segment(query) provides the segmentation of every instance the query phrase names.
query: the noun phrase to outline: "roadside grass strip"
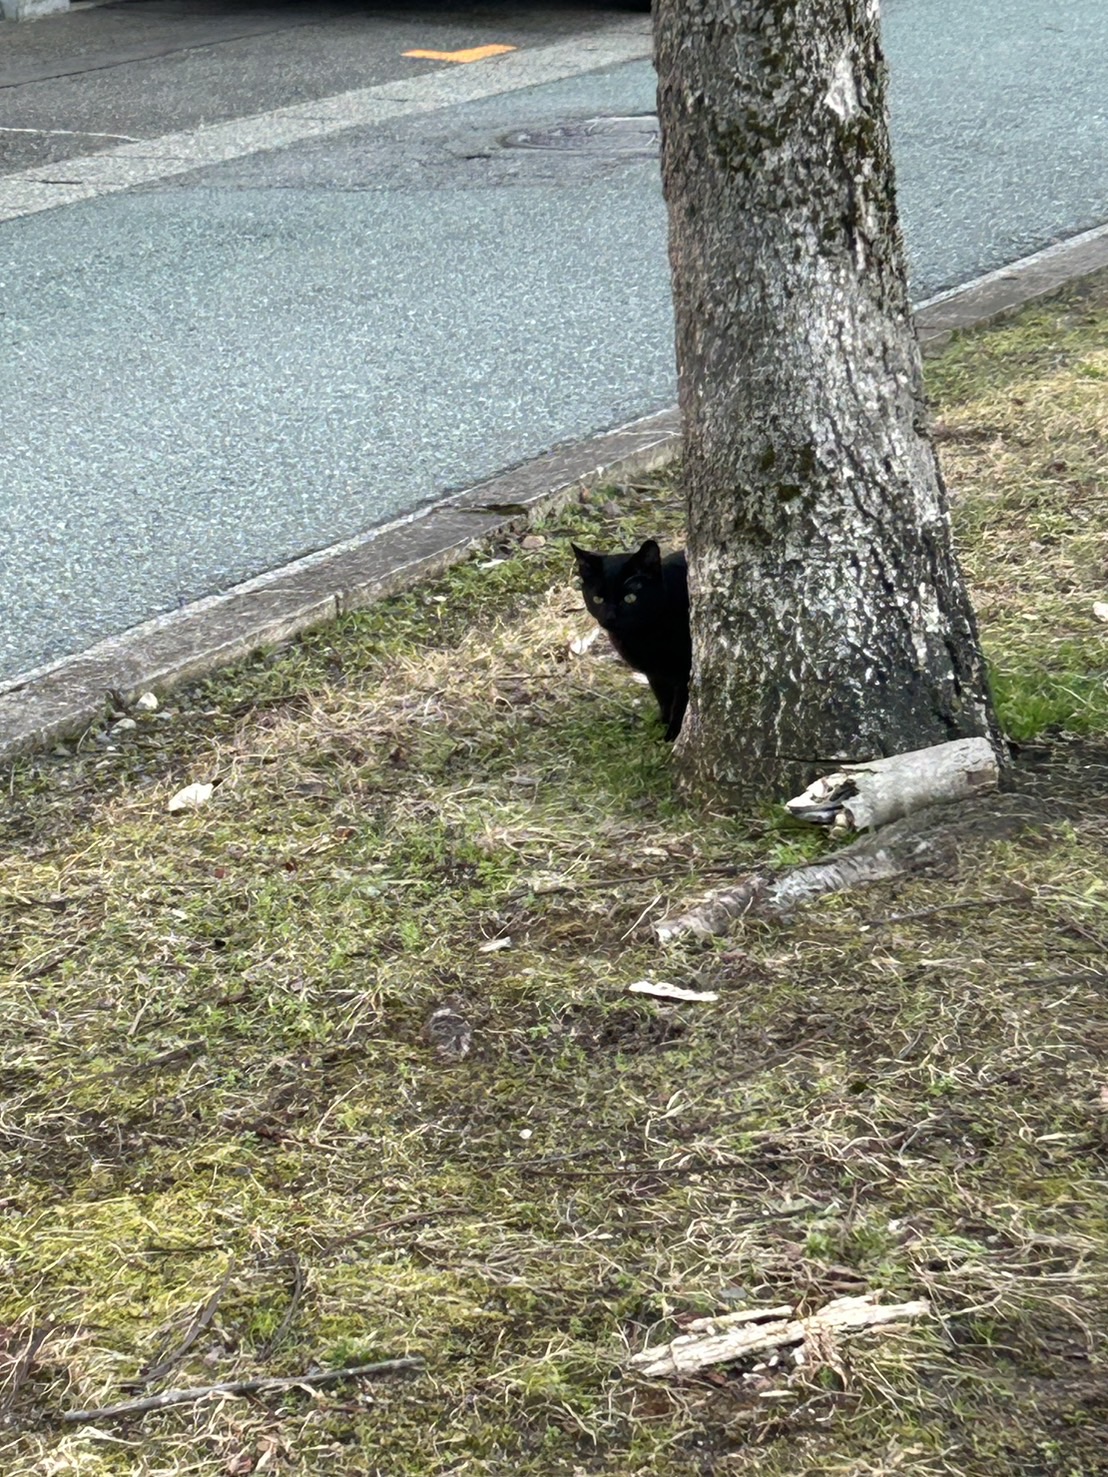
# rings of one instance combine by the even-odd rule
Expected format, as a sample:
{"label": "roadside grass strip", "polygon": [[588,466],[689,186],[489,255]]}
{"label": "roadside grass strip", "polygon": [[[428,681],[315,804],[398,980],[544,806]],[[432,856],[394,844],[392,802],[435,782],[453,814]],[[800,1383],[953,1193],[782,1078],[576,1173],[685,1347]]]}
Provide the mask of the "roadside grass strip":
{"label": "roadside grass strip", "polygon": [[[650,694],[588,634],[566,541],[613,548],[649,536],[679,542],[681,512],[666,476],[610,490],[491,546],[449,575],[131,715],[117,714],[61,752],[18,762],[4,777],[0,879],[0,1467],[7,1474],[518,1474],[874,1474],[997,1477],[1106,1471],[1108,1283],[1108,628],[1093,607],[1108,600],[1108,286],[1104,281],[955,342],[928,367],[959,538],[1007,728],[1021,743],[1019,781],[1049,807],[1045,822],[963,851],[949,871],[825,899],[784,922],[751,919],[709,946],[655,944],[649,924],[742,869],[804,861],[827,843],[777,814],[693,817],[676,800]],[[786,1307],[804,1315],[861,1294],[928,1303],[928,1315],[679,1378],[647,1378],[627,1361],[705,1316]],[[312,1381],[78,1423],[70,1415],[183,1388],[303,1376]],[[316,1380],[324,1372],[399,1359],[419,1362],[361,1377]],[[641,981],[665,983],[693,999],[628,992]],[[212,790],[172,814],[167,802],[193,784]]]}

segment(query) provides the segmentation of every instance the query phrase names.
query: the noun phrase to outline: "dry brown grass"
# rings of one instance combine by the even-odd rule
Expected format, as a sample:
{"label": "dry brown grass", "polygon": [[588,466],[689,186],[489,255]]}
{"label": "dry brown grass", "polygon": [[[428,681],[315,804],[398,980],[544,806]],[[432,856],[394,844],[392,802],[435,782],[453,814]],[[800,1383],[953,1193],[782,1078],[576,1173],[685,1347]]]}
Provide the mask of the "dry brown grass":
{"label": "dry brown grass", "polygon": [[[825,901],[785,925],[756,922],[709,950],[655,947],[644,925],[740,865],[801,859],[821,844],[775,817],[695,822],[676,803],[647,692],[598,652],[569,659],[567,641],[583,627],[559,532],[614,542],[678,527],[665,485],[622,489],[619,525],[584,507],[527,553],[514,542],[447,579],[173,700],[167,715],[12,772],[0,898],[4,951],[0,1215],[0,1442],[8,1474],[498,1474],[911,1474],[915,1477],[1080,1477],[1106,1470],[1104,1373],[1108,999],[1107,760],[1095,692],[1107,665],[1086,610],[1104,534],[1061,472],[1036,482],[1036,518],[1056,517],[1057,544],[1018,538],[1028,500],[1011,456],[971,440],[952,462],[968,562],[980,586],[1002,542],[1005,574],[986,589],[986,635],[1029,724],[1034,693],[1078,692],[1065,722],[1085,739],[1040,737],[1028,786],[1055,805],[1056,823],[964,853],[952,874]],[[630,1378],[623,1357],[698,1314],[786,1302],[804,1309],[865,1289],[932,1300],[933,1319],[853,1340],[802,1367],[738,1368],[678,1385]],[[952,351],[936,370],[947,425],[994,423],[998,383],[1085,385],[1075,367],[1104,346],[1105,303],[1055,306]],[[64,1412],[170,1386],[411,1355],[425,1357],[425,1373],[247,1399],[219,1399],[119,1422],[66,1427]],[[670,1005],[626,996],[626,983],[646,976],[719,990],[715,1005]],[[426,1022],[444,1004],[469,1024],[473,1049],[460,1060],[437,1052]],[[1083,398],[1066,431],[1103,469],[1103,424]],[[172,818],[167,797],[198,778],[220,781],[206,808]],[[1040,573],[1044,559],[1075,572],[1068,592]],[[1034,418],[1030,459],[1044,465],[1044,422]]]}

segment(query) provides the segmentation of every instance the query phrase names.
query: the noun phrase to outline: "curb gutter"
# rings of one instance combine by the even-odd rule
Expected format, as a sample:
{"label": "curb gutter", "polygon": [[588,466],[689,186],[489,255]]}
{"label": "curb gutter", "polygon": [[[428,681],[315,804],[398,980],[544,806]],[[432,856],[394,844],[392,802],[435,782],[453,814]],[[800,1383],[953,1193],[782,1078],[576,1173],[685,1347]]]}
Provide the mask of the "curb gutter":
{"label": "curb gutter", "polygon": [[[0,683],[0,763],[82,732],[101,717],[110,696],[132,701],[142,690],[163,690],[202,675],[441,573],[470,554],[492,534],[525,523],[531,514],[554,512],[571,501],[579,489],[643,474],[672,461],[680,446],[679,414],[674,407],[548,454],[395,521],[98,643],[80,655]],[[957,332],[985,324],[1108,268],[1107,224],[918,305],[915,318],[924,354],[936,352]]]}
{"label": "curb gutter", "polygon": [[942,346],[957,332],[977,327],[1010,315],[1032,301],[1048,297],[1081,280],[1108,268],[1108,224],[1104,224],[973,280],[959,288],[943,292],[916,306],[916,319],[921,347],[925,355]]}

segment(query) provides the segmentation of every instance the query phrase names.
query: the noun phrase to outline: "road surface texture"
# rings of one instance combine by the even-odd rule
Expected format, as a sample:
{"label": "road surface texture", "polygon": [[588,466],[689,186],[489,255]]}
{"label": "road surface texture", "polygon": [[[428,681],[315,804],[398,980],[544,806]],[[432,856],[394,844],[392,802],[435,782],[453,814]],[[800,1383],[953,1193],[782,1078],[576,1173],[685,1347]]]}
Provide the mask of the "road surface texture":
{"label": "road surface texture", "polygon": [[[655,104],[647,18],[628,7],[487,1],[474,9],[427,2],[387,9],[357,1],[314,4],[132,0],[0,30],[0,680],[81,650],[100,638],[363,530],[554,446],[669,404],[675,395],[664,213],[648,115]],[[901,198],[917,300],[1108,219],[1108,10],[1100,0],[889,1],[885,20]],[[473,64],[404,56],[406,50],[454,51],[489,45],[516,49]],[[587,119],[638,118],[590,132]]]}

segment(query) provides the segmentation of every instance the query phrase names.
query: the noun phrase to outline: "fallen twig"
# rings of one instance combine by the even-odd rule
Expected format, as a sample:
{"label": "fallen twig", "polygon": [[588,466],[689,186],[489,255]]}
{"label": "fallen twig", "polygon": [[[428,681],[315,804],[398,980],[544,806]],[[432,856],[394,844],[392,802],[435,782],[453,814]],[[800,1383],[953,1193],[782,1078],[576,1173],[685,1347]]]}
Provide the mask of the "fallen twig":
{"label": "fallen twig", "polygon": [[630,1365],[649,1377],[673,1376],[694,1373],[709,1365],[729,1363],[747,1355],[763,1353],[789,1345],[811,1342],[824,1353],[833,1343],[834,1334],[924,1316],[931,1310],[925,1300],[879,1306],[869,1294],[837,1298],[809,1317],[795,1318],[788,1306],[759,1311],[751,1310],[714,1318],[697,1319],[689,1325],[689,1330],[665,1345],[654,1346],[631,1356]]}
{"label": "fallen twig", "polygon": [[287,1308],[276,1330],[258,1352],[258,1359],[263,1360],[268,1359],[280,1345],[286,1334],[298,1309],[306,1284],[306,1279],[300,1259],[294,1250],[289,1250],[280,1258],[292,1270],[292,1287]]}
{"label": "fallen twig", "polygon": [[235,1265],[233,1257],[220,1283],[203,1305],[193,1320],[181,1342],[175,1350],[157,1363],[141,1371],[137,1379],[131,1383],[134,1388],[161,1378],[179,1363],[201,1334],[211,1323],[230,1281]]}
{"label": "fallen twig", "polygon": [[909,856],[897,854],[891,848],[868,841],[845,849],[830,859],[790,870],[777,877],[753,873],[733,888],[716,891],[690,911],[654,925],[655,936],[663,943],[685,935],[708,937],[725,932],[736,919],[751,913],[781,915],[823,894],[897,877],[914,865],[920,865],[935,847],[923,838]]}
{"label": "fallen twig", "polygon": [[986,840],[1011,839],[1029,826],[1047,823],[1052,817],[1047,808],[1033,797],[1008,794],[989,797],[987,804],[934,805],[883,826],[876,834],[862,837],[824,859],[775,874],[768,872],[747,875],[737,886],[716,891],[686,913],[654,924],[655,935],[662,943],[686,935],[707,937],[727,931],[736,919],[748,914],[781,918],[821,895],[949,865],[962,847]]}
{"label": "fallen twig", "polygon": [[181,1404],[193,1403],[212,1395],[238,1396],[263,1392],[292,1389],[301,1386],[317,1386],[379,1374],[423,1369],[425,1361],[418,1357],[407,1357],[339,1369],[319,1371],[292,1377],[267,1377],[218,1383],[192,1388],[172,1389],[153,1396],[99,1408],[63,1412],[59,1418],[67,1424],[121,1418]]}
{"label": "fallen twig", "polygon": [[878,927],[908,921],[924,919],[942,912],[1025,903],[1034,900],[1031,890],[1024,889],[1016,892],[988,897],[953,901],[923,908],[862,920],[861,927]]}
{"label": "fallen twig", "polygon": [[13,1369],[7,1381],[3,1399],[0,1403],[0,1427],[7,1424],[21,1388],[28,1379],[33,1368],[36,1355],[51,1331],[51,1325],[45,1325],[39,1329],[31,1331],[25,1344],[13,1361]]}
{"label": "fallen twig", "polygon": [[374,1235],[400,1228],[449,1217],[454,1217],[471,1214],[471,1207],[450,1207],[441,1209],[412,1212],[365,1226],[326,1241],[319,1245],[318,1250],[322,1255]]}

